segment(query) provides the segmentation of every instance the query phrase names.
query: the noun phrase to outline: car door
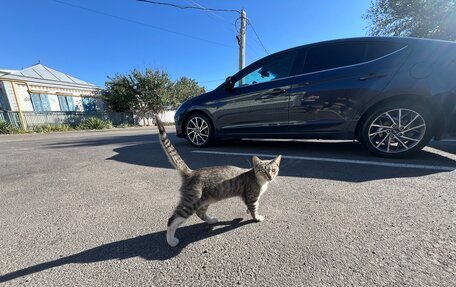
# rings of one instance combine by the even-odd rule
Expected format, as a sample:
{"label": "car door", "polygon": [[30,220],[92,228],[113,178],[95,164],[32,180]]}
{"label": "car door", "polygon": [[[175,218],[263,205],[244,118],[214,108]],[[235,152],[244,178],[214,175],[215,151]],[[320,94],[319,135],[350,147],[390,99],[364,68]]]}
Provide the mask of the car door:
{"label": "car door", "polygon": [[408,52],[404,44],[377,42],[355,42],[331,43],[321,46],[309,47],[306,53],[303,69],[303,74],[296,78],[290,97],[290,131],[297,134],[304,133],[313,137],[317,134],[336,136],[340,138],[340,133],[345,133],[352,122],[357,109],[383,90],[405,59]]}
{"label": "car door", "polygon": [[225,135],[245,135],[249,136],[264,135],[271,135],[282,132],[288,128],[289,91],[292,86],[293,75],[296,74],[295,70],[295,58],[298,51],[286,51],[255,63],[243,70],[233,77],[234,81],[234,88],[226,91],[226,95],[219,100],[216,116],[216,125],[218,128],[218,133]]}

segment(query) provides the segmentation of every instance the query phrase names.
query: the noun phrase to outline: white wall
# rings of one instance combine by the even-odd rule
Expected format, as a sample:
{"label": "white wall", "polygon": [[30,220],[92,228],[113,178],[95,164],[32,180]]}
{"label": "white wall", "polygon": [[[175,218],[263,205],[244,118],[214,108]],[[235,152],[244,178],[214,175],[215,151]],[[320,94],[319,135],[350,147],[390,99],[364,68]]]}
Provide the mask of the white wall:
{"label": "white wall", "polygon": [[29,95],[27,87],[25,84],[22,84],[14,83],[15,89],[19,104],[23,112],[24,111],[33,111],[33,107],[30,95]]}
{"label": "white wall", "polygon": [[166,111],[162,113],[160,113],[158,114],[159,118],[164,122],[174,123],[174,116],[176,111],[174,110],[168,110],[170,111]]}
{"label": "white wall", "polygon": [[[159,113],[158,115],[161,120],[166,123],[174,123],[174,116],[176,111],[174,110],[170,110],[162,113]],[[154,121],[153,118],[147,118],[145,119],[139,119],[139,125],[144,126],[153,125]]]}

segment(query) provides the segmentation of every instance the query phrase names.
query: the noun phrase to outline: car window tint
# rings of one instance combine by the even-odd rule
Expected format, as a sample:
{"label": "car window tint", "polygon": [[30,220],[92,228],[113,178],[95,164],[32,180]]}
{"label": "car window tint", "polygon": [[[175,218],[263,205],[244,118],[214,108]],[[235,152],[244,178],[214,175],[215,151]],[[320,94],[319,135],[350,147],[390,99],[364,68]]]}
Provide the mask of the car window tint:
{"label": "car window tint", "polygon": [[305,73],[313,72],[323,70],[336,68],[360,63],[365,61],[366,49],[366,43],[342,43],[340,44],[335,44],[310,48],[307,54],[304,70]]}
{"label": "car window tint", "polygon": [[400,49],[404,47],[406,45],[399,43],[394,43],[378,42],[374,42],[372,43],[368,43],[367,54],[366,60],[368,61],[376,59],[382,57]]}
{"label": "car window tint", "polygon": [[249,73],[240,79],[235,83],[235,87],[243,86],[265,82],[290,76],[293,66],[296,53],[295,52],[289,53],[273,58],[259,66],[253,71]]}

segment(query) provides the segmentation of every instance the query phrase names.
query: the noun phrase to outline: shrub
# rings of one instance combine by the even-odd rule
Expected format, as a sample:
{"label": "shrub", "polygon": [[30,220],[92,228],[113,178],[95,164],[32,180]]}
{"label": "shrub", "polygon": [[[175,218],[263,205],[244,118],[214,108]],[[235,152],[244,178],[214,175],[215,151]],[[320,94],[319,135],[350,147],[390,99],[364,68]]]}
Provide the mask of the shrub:
{"label": "shrub", "polygon": [[84,120],[79,124],[78,128],[81,129],[109,129],[113,127],[111,122],[109,121],[102,120],[98,118],[92,117],[91,117]]}
{"label": "shrub", "polygon": [[0,123],[0,134],[11,134],[22,133],[23,131],[19,128],[15,127],[9,123],[8,123],[5,121],[1,120]]}

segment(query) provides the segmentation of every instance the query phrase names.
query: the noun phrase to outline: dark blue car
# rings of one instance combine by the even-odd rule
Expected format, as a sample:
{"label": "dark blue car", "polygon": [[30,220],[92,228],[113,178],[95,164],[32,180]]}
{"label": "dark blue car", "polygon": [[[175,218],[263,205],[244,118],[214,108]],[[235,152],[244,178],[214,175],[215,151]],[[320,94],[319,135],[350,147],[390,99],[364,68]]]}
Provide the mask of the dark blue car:
{"label": "dark blue car", "polygon": [[433,136],[439,140],[449,130],[453,130],[456,123],[456,43],[443,41],[409,38],[383,37],[365,37],[330,41],[300,46],[273,54],[257,61],[230,77],[215,90],[188,100],[181,105],[175,115],[177,135],[186,138],[194,146],[203,147],[219,139],[260,138],[339,139],[357,139],[371,152],[379,156],[392,157],[404,156],[423,148]]}

